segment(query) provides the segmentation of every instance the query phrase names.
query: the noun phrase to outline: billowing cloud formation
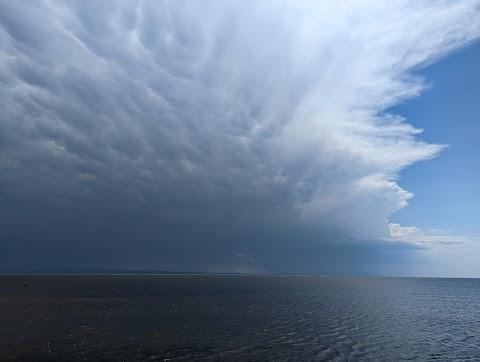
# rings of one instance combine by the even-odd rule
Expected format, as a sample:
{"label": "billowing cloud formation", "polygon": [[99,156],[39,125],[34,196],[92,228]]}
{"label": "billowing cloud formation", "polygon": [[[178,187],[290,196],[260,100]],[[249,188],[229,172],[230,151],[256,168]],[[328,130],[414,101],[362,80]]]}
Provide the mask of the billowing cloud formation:
{"label": "billowing cloud formation", "polygon": [[395,184],[397,173],[410,164],[436,156],[443,146],[424,143],[417,136],[420,132],[400,117],[385,113],[386,108],[419,94],[426,84],[410,72],[480,37],[479,1],[299,2],[188,1],[96,2],[32,2],[11,1],[0,4],[0,88],[2,223],[5,255],[11,260],[21,259],[26,249],[47,250],[58,259],[69,253],[72,265],[86,258],[96,265],[116,257],[131,260],[129,265],[180,269],[282,271],[279,254],[289,255],[304,244],[329,243],[339,240],[382,238],[388,236],[388,215],[405,206],[412,195]]}

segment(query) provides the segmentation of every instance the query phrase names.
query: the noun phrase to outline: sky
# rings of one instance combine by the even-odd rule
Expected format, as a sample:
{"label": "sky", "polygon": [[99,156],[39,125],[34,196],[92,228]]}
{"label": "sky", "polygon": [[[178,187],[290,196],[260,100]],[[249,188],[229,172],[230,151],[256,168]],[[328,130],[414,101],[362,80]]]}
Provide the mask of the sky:
{"label": "sky", "polygon": [[480,277],[480,267],[475,259],[480,254],[479,157],[480,77],[480,1],[261,1],[6,1],[0,3],[0,272],[40,272],[50,270],[156,270],[194,272]]}

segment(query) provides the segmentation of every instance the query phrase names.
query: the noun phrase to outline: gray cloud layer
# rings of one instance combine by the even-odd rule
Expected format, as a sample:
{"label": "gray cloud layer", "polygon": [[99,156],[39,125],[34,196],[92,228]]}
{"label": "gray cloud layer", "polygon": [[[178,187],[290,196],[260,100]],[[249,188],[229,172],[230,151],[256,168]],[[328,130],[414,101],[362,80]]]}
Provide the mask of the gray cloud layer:
{"label": "gray cloud layer", "polygon": [[395,184],[398,171],[414,162],[434,157],[443,147],[424,143],[417,138],[418,132],[402,118],[384,113],[385,108],[421,93],[424,81],[408,73],[412,68],[424,65],[480,36],[480,17],[478,1],[313,2],[309,2],[177,1],[100,1],[36,2],[6,1],[0,2],[1,215],[1,261],[9,267],[88,266],[224,271],[316,272],[320,271],[371,272],[379,244],[351,242],[388,236],[388,215],[405,206],[412,195]]}

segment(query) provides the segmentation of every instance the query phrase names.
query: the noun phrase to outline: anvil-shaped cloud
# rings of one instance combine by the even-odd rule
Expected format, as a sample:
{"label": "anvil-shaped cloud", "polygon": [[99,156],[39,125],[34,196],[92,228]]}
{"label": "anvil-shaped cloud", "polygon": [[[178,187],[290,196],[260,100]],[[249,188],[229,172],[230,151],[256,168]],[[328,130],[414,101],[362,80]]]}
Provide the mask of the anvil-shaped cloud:
{"label": "anvil-shaped cloud", "polygon": [[421,142],[418,131],[400,117],[385,112],[389,107],[417,95],[425,88],[425,81],[411,72],[480,37],[479,1],[259,1],[92,1],[44,2],[2,1],[0,7],[0,93],[2,222],[3,256],[12,265],[65,265],[97,265],[209,270],[291,271],[278,266],[306,244],[330,244],[347,240],[380,239],[388,235],[388,216],[406,205],[412,195],[396,184],[398,172],[413,163],[435,157],[443,146]]}

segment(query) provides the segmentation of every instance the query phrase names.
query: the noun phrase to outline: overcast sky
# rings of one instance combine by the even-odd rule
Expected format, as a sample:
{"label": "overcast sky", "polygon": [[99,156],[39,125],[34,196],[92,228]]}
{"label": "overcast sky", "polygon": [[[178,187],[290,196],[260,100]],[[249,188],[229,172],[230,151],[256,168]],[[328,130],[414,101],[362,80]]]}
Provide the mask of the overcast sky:
{"label": "overcast sky", "polygon": [[[456,90],[423,105],[422,98],[447,82],[442,74],[464,62],[477,65],[480,57],[475,41],[480,37],[480,1],[120,1],[4,1],[0,1],[0,269],[4,271],[35,271],[61,269],[146,269],[180,271],[345,274],[480,276],[480,269],[468,256],[480,249],[480,230],[466,226],[459,230],[433,223],[426,204],[414,217],[395,217],[395,211],[405,215],[414,195],[401,181],[421,190],[426,179],[407,172],[410,166],[422,168],[449,152],[450,138],[423,137],[422,128],[462,128],[462,111],[434,120],[428,110],[448,99],[465,99],[465,92],[479,92],[479,84],[459,83]],[[479,123],[479,108],[471,108],[469,125]],[[428,72],[438,61],[444,68],[432,80]],[[442,189],[430,199],[440,198],[453,190]],[[473,77],[478,77],[478,66],[472,66]],[[460,214],[480,211],[458,209]],[[443,59],[458,59],[447,65]]]}

